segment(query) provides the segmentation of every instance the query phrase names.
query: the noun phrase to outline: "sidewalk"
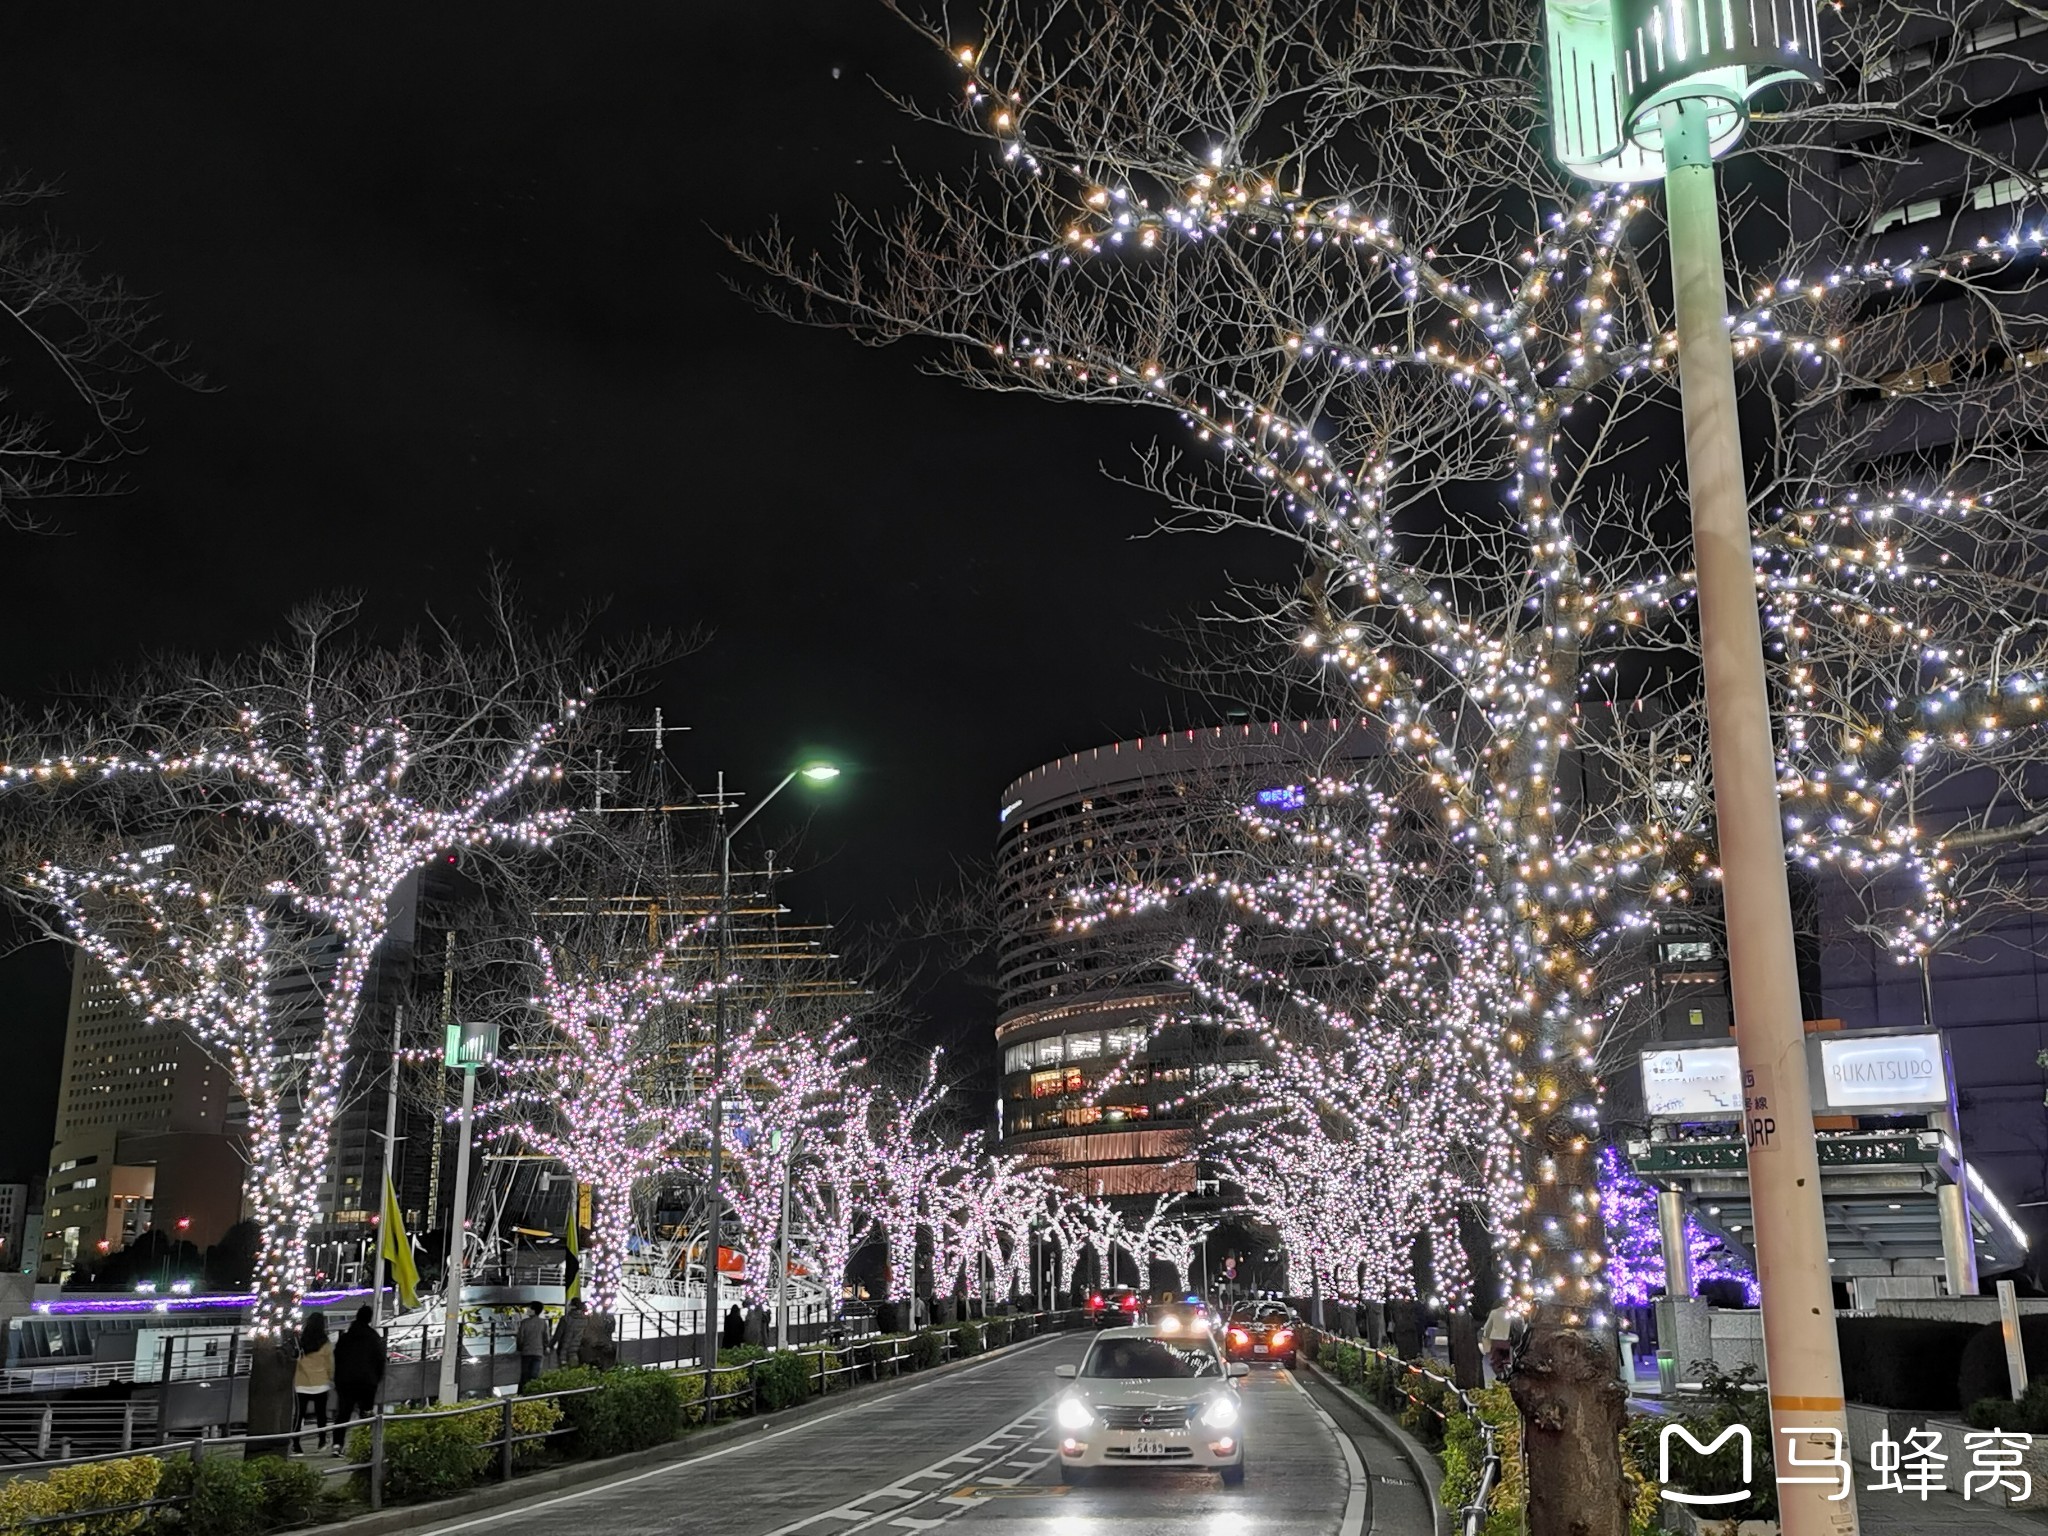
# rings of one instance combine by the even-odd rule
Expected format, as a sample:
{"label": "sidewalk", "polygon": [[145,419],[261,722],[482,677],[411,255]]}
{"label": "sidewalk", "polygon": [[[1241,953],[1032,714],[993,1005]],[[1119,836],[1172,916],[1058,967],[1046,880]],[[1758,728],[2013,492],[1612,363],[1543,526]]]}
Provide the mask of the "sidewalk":
{"label": "sidewalk", "polygon": [[1967,1533],[1971,1536],[2044,1536],[2048,1531],[2048,1512],[1999,1508],[1981,1500],[1964,1501],[1956,1492],[1931,1493],[1924,1502],[1918,1495],[1864,1492],[1859,1481],[1857,1496],[1861,1530],[1868,1536],[1945,1536],[1949,1533]]}

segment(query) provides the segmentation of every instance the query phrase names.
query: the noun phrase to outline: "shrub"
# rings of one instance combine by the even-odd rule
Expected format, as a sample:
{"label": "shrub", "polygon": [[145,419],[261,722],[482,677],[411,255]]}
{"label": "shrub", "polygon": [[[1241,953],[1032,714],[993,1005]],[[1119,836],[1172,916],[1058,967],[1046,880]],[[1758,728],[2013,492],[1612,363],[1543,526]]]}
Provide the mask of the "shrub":
{"label": "shrub", "polygon": [[[440,1498],[465,1490],[497,1463],[500,1451],[488,1443],[496,1438],[503,1420],[496,1402],[472,1412],[446,1415],[434,1408],[387,1410],[384,1434],[385,1492],[395,1500]],[[514,1401],[512,1421],[515,1434],[541,1434],[554,1430],[564,1416],[560,1401],[523,1399]],[[347,1443],[348,1460],[366,1466],[370,1459],[371,1429],[359,1423],[350,1432]],[[548,1440],[525,1440],[514,1445],[514,1466],[531,1465],[547,1456]],[[566,1401],[583,1403],[600,1394]]]}
{"label": "shrub", "polygon": [[1966,1413],[1967,1422],[1975,1429],[1995,1429],[2033,1434],[2048,1433],[2048,1379],[2031,1382],[2024,1397],[2015,1403],[2007,1393],[1983,1397],[1972,1403]]}
{"label": "shrub", "polygon": [[[1994,1323],[1982,1325],[1964,1348],[1958,1370],[1957,1402],[1973,1407],[1982,1399],[2009,1399],[2010,1389],[2002,1326]],[[2032,1372],[2048,1369],[2048,1315],[2029,1315],[2021,1318],[2021,1343]]]}
{"label": "shrub", "polygon": [[721,1367],[731,1367],[744,1365],[767,1358],[772,1352],[765,1347],[757,1344],[743,1344],[719,1349],[715,1363]]}
{"label": "shrub", "polygon": [[1519,1440],[1520,1418],[1506,1386],[1498,1386],[1471,1393],[1478,1416],[1454,1408],[1444,1426],[1441,1460],[1445,1470],[1440,1500],[1446,1510],[1459,1511],[1476,1497],[1484,1459],[1483,1425],[1493,1426],[1501,1464],[1495,1487],[1488,1501],[1484,1536],[1518,1536],[1526,1494],[1523,1483]]}
{"label": "shrub", "polygon": [[902,1330],[904,1308],[894,1301],[883,1301],[875,1305],[873,1316],[876,1329],[883,1334],[894,1334]]}
{"label": "shrub", "polygon": [[1012,1326],[1011,1320],[1006,1317],[996,1317],[986,1322],[983,1328],[984,1340],[987,1348],[992,1349],[1003,1347],[1010,1342]]}
{"label": "shrub", "polygon": [[926,1369],[936,1366],[943,1358],[943,1344],[940,1334],[933,1330],[926,1330],[909,1338],[909,1364],[912,1369]]}
{"label": "shrub", "polygon": [[1963,1406],[1958,1396],[1958,1361],[1982,1325],[1915,1318],[1840,1318],[1837,1323],[1846,1397],[1853,1401],[1877,1407],[1952,1412]]}
{"label": "shrub", "polygon": [[310,1520],[322,1501],[325,1480],[313,1466],[275,1456],[252,1461],[236,1457],[220,1456],[196,1462],[186,1458],[166,1463],[158,1489],[159,1496],[178,1499],[175,1528],[211,1536],[255,1536],[280,1527],[304,1524]]}
{"label": "shrub", "polygon": [[956,1344],[957,1353],[962,1356],[974,1355],[982,1352],[985,1346],[984,1331],[981,1325],[971,1322],[964,1322],[959,1324],[952,1330]]}
{"label": "shrub", "polygon": [[[760,1405],[766,1411],[777,1411],[805,1399],[812,1391],[812,1368],[807,1357],[793,1351],[770,1356],[755,1367],[755,1381],[758,1388]],[[826,1361],[836,1365],[836,1359],[828,1355]]]}
{"label": "shrub", "polygon": [[151,1518],[151,1510],[87,1516],[75,1521],[29,1526],[23,1522],[39,1517],[118,1507],[146,1502],[157,1497],[163,1463],[152,1457],[136,1457],[55,1469],[41,1479],[17,1479],[0,1485],[0,1533],[10,1536],[31,1531],[37,1536],[120,1536],[142,1530]]}

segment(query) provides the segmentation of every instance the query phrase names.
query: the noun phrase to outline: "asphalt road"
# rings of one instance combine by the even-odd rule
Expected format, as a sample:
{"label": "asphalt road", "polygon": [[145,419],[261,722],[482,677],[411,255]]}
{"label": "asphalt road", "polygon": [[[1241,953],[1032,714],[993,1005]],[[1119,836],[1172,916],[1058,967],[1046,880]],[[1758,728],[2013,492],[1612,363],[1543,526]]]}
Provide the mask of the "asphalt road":
{"label": "asphalt road", "polygon": [[658,1536],[904,1536],[946,1525],[958,1536],[1306,1536],[1431,1536],[1426,1497],[1391,1447],[1343,1407],[1284,1371],[1259,1369],[1244,1383],[1249,1474],[1241,1487],[1224,1489],[1215,1473],[1137,1470],[1098,1476],[1078,1488],[1058,1483],[1049,1408],[1058,1386],[1052,1367],[1079,1359],[1086,1339],[1068,1335],[748,1438],[696,1458],[451,1522],[419,1527],[417,1536]]}

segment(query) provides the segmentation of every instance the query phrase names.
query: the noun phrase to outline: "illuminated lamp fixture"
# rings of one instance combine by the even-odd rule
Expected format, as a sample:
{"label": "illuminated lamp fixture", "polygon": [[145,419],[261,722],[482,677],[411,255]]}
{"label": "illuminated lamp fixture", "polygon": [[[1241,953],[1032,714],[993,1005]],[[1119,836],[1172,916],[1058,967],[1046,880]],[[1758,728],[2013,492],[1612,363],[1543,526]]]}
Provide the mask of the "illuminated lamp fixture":
{"label": "illuminated lamp fixture", "polygon": [[1817,8],[1808,0],[1760,0],[1755,4],[1716,0],[1546,0],[1553,154],[1564,168],[1589,181],[1608,183],[1657,181],[1666,174],[1663,110],[1686,102],[1705,108],[1707,153],[1717,159],[1740,140],[1754,96],[1775,84],[1820,81]]}

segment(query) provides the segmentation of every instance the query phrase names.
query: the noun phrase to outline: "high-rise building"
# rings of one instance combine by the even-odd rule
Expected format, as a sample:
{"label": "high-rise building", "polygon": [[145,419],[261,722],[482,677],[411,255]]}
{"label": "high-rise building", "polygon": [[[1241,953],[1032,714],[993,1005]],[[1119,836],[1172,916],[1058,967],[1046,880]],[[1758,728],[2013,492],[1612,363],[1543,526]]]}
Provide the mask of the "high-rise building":
{"label": "high-rise building", "polygon": [[[1915,14],[1897,35],[1893,52],[1865,64],[1870,77],[1918,95],[1941,137],[1895,144],[1876,119],[1842,129],[1833,161],[1816,180],[1835,189],[1825,214],[1854,237],[1841,259],[1896,268],[1931,252],[1968,251],[2040,225],[2048,161],[2048,18],[1996,4]],[[1850,364],[1869,384],[1842,397],[1838,430],[1860,479],[1872,490],[1943,488],[1967,492],[1988,489],[1968,479],[1974,461],[2006,482],[2042,473],[2044,440],[2038,423],[2042,365],[2048,362],[2048,296],[2035,263],[2024,263],[1962,283],[1925,281],[1886,293],[1867,310],[1884,355]],[[1830,880],[1820,885],[1822,950],[1816,1016],[1839,1017],[1847,1028],[1937,1026],[1948,1038],[1963,1129],[1963,1154],[1997,1187],[2028,1207],[2048,1199],[2048,1123],[2041,1110],[2045,1081],[2038,1059],[2048,1042],[2048,928],[2033,897],[2013,905],[2011,917],[1935,955],[1926,966],[1903,964],[1860,926],[1849,893]],[[1965,778],[1921,799],[1919,815],[1938,826],[1946,812],[1976,811],[1995,801],[1995,785]],[[2011,892],[2048,890],[2048,848],[2017,842],[1998,877]],[[1956,85],[1933,87],[1935,69]]]}
{"label": "high-rise building", "polygon": [[0,1184],[0,1273],[17,1271],[21,1268],[31,1188],[26,1184]]}
{"label": "high-rise building", "polygon": [[48,1165],[39,1278],[57,1281],[91,1253],[118,1250],[160,1220],[177,1224],[180,1234],[201,1245],[217,1240],[240,1216],[243,1163],[229,1124],[235,1098],[226,1074],[183,1032],[149,1023],[125,1001],[111,977],[81,951],[75,954],[55,1137]]}
{"label": "high-rise building", "polygon": [[1336,721],[1226,725],[1152,735],[1094,748],[1031,770],[1003,791],[998,842],[999,1134],[1003,1147],[1049,1169],[1073,1192],[1114,1198],[1196,1193],[1204,1181],[1197,1142],[1198,1112],[1189,1091],[1228,1047],[1209,1028],[1175,1016],[1187,996],[1164,966],[1156,931],[1140,918],[1078,933],[1065,927],[1073,891],[1185,875],[1214,830],[1261,795],[1284,795],[1324,764],[1376,755],[1370,728]]}

